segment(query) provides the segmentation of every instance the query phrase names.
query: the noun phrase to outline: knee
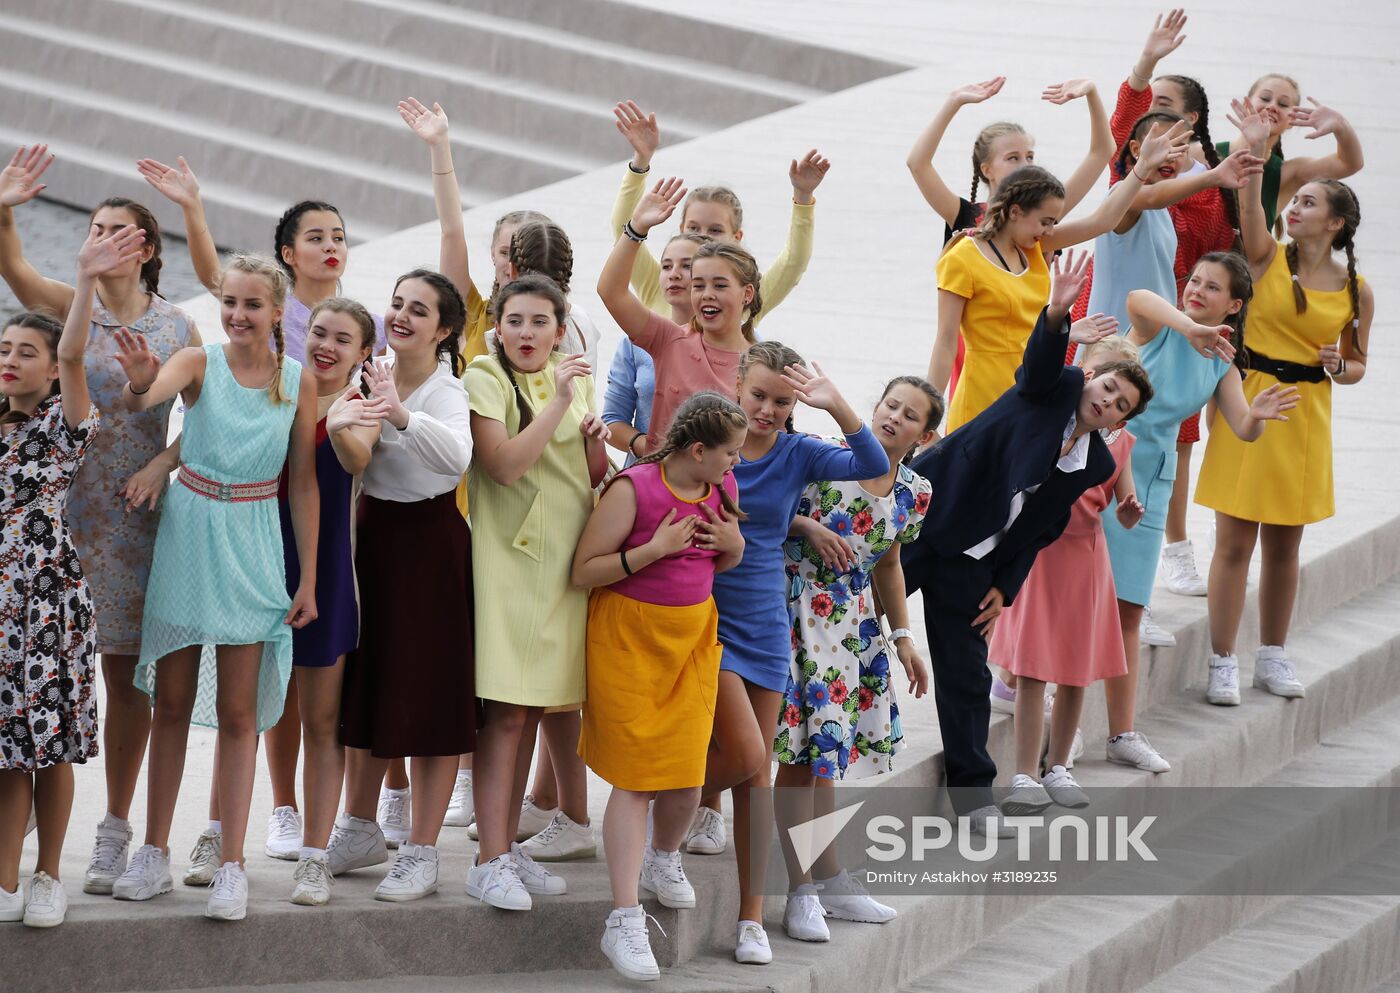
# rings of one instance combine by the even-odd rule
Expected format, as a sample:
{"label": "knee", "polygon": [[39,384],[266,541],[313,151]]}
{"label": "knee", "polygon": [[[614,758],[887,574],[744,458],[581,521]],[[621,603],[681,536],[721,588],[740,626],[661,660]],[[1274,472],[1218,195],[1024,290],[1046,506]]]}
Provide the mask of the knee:
{"label": "knee", "polygon": [[229,700],[222,697],[215,703],[220,733],[242,736],[254,736],[257,732],[256,709],[255,701],[239,700]]}
{"label": "knee", "polygon": [[[744,743],[737,756],[743,772],[752,785],[769,785],[768,781],[771,777],[771,753],[766,742],[761,735],[756,735]],[[760,778],[764,779],[763,783],[753,782]]]}
{"label": "knee", "polygon": [[176,686],[174,687],[161,687],[155,697],[152,709],[152,718],[154,723],[165,725],[188,723],[192,713],[196,692],[195,686]]}
{"label": "knee", "polygon": [[302,725],[303,738],[308,746],[330,747],[338,742],[339,722],[339,715],[335,713],[309,715],[303,718]]}

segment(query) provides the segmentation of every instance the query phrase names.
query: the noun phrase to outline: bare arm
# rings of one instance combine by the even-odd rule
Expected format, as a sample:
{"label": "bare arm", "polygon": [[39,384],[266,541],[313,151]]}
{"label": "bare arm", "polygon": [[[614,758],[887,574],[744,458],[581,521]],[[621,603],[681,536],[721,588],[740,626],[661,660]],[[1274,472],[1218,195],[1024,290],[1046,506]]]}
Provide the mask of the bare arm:
{"label": "bare arm", "polygon": [[[633,293],[629,285],[641,244],[625,232],[619,238],[605,263],[598,282],[598,293],[608,311],[624,332],[632,339],[643,334],[653,311]],[[687,192],[679,177],[660,180],[638,203],[628,224],[638,236],[645,237],[650,230],[670,217]]]}
{"label": "bare arm", "polygon": [[1313,106],[1309,108],[1294,108],[1291,122],[1293,126],[1310,127],[1311,131],[1305,135],[1305,140],[1315,140],[1332,133],[1336,141],[1336,151],[1331,155],[1316,157],[1299,157],[1286,159],[1282,168],[1279,192],[1279,204],[1286,204],[1303,184],[1318,178],[1343,179],[1358,173],[1364,167],[1364,157],[1358,133],[1341,113],[1308,97]]}
{"label": "bare arm", "polygon": [[130,381],[122,394],[122,401],[127,410],[139,411],[151,408],[182,394],[186,405],[192,405],[198,398],[206,365],[204,348],[188,347],[182,348],[163,364],[151,353],[143,336],[121,327],[114,334],[119,349],[117,357]]}
{"label": "bare arm", "polygon": [[587,365],[584,356],[569,356],[558,364],[555,374],[557,386],[554,397],[533,417],[530,424],[514,436],[510,436],[504,422],[473,412],[470,417],[474,461],[500,486],[510,486],[520,479],[539,459],[571,405],[575,380],[586,375]]}
{"label": "bare arm", "polygon": [[[1090,147],[1081,163],[1065,182],[1065,215],[1073,210],[1090,191],[1112,159],[1116,149],[1107,113],[1095,84],[1091,80],[1071,81],[1082,85],[1070,87],[1064,101],[1082,94],[1086,101],[1090,117],[1091,129]],[[1065,102],[1046,96],[1054,102]]]}
{"label": "bare arm", "polygon": [[218,295],[222,271],[216,247],[206,219],[197,179],[182,155],[177,160],[178,168],[173,168],[152,159],[140,159],[137,164],[139,173],[154,189],[181,207],[184,219],[189,252],[197,277],[210,293]]}
{"label": "bare arm", "polygon": [[[571,572],[571,582],[575,587],[586,589],[609,585],[621,581],[629,574],[622,564],[623,547],[636,522],[636,493],[630,480],[623,476],[606,490],[585,526],[576,549]],[[677,523],[674,509],[664,517],[652,539],[643,545],[626,550],[627,567],[634,574],[671,553],[688,546],[693,538],[697,520],[692,514]]]}
{"label": "bare arm", "polygon": [[1241,373],[1232,367],[1217,385],[1214,396],[1220,416],[1224,418],[1232,430],[1242,441],[1253,442],[1261,436],[1268,420],[1288,421],[1287,412],[1297,405],[1299,394],[1297,387],[1275,383],[1257,394],[1251,403],[1243,392]]}
{"label": "bare arm", "polygon": [[288,453],[290,510],[301,573],[300,585],[293,597],[286,623],[298,628],[303,627],[318,616],[315,602],[316,570],[320,517],[319,490],[315,466],[315,438],[317,403],[314,378],[303,371],[299,387],[298,404],[292,426]]}
{"label": "bare arm", "polygon": [[[1271,264],[1278,246],[1269,228],[1262,205],[1262,173],[1252,176],[1239,197],[1240,228],[1245,257],[1249,262],[1254,279],[1258,280]],[[1253,155],[1262,158],[1266,153],[1265,148],[1269,131],[1268,123],[1245,101],[1233,100],[1228,118],[1240,131],[1240,138]]]}
{"label": "bare arm", "polygon": [[941,288],[938,292],[938,314],[937,331],[928,369],[928,380],[941,393],[945,393],[956,356],[957,342],[962,316],[967,302],[966,298]]}
{"label": "bare arm", "polygon": [[1004,84],[1006,77],[997,77],[990,80],[965,86],[953,91],[917,139],[907,158],[906,163],[922,195],[939,216],[951,227],[956,221],[960,205],[960,197],[951,190],[934,167],[932,160],[952,119],[963,106],[985,100],[996,94]]}
{"label": "bare arm", "polygon": [[54,159],[43,144],[31,147],[25,146],[17,150],[8,164],[0,173],[0,275],[26,309],[46,309],[62,318],[68,311],[73,299],[73,288],[64,283],[42,276],[23,255],[22,246],[11,208],[33,200],[46,186],[38,180]]}
{"label": "bare arm", "polygon": [[352,387],[333,403],[327,414],[327,432],[338,461],[346,472],[353,476],[362,474],[369,464],[382,427],[382,404],[363,398],[356,387]]}
{"label": "bare arm", "polygon": [[909,628],[909,620],[906,587],[903,571],[900,565],[900,542],[895,542],[886,553],[878,560],[871,573],[871,581],[882,609],[892,629]]}
{"label": "bare arm", "polygon": [[399,114],[415,134],[429,145],[434,199],[441,232],[439,269],[466,299],[472,285],[469,272],[468,255],[459,189],[452,159],[448,118],[439,104],[435,103],[430,110],[413,97],[398,104]]}
{"label": "bare arm", "polygon": [[1135,344],[1143,346],[1155,339],[1162,330],[1167,329],[1180,334],[1187,339],[1195,350],[1205,358],[1217,358],[1226,362],[1233,362],[1236,351],[1230,340],[1232,329],[1227,325],[1212,326],[1200,324],[1150,290],[1138,289],[1130,292],[1127,299],[1127,309],[1132,325],[1127,337]]}

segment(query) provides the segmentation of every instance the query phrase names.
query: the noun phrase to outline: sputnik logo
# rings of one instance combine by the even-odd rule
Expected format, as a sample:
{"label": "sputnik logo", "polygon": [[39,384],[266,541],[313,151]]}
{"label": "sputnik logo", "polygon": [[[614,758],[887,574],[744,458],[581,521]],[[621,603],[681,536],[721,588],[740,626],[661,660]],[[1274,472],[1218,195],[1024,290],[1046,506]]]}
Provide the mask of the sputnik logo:
{"label": "sputnik logo", "polygon": [[850,806],[825,814],[789,828],[788,832],[802,872],[806,873],[825,850],[829,848],[866,802],[862,800]]}

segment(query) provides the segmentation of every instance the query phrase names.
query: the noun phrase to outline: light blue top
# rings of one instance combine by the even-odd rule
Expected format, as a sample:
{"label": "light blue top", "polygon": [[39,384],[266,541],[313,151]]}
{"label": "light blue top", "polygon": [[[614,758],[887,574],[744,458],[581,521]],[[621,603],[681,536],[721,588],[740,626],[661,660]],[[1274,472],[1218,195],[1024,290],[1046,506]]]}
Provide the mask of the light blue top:
{"label": "light blue top", "polygon": [[738,674],[747,681],[765,689],[781,692],[786,688],[791,658],[791,634],[788,611],[788,593],[783,546],[801,496],[807,484],[821,480],[860,480],[881,475],[889,469],[888,457],[868,427],[863,425],[858,432],[845,436],[849,450],[805,434],[779,433],[772,451],[756,461],[741,460],[734,470],[739,506],[748,518],[740,524],[746,547],[740,565],[716,576],[713,594],[719,611],[718,634],[724,650],[721,668]]}
{"label": "light blue top", "polygon": [[[650,420],[655,389],[655,375],[653,359],[645,350],[633,344],[630,339],[624,338],[615,352],[609,373],[602,414],[603,422],[609,425],[620,422],[630,424],[643,433],[647,432]],[[629,466],[636,461],[636,457],[629,453],[625,465]]]}
{"label": "light blue top", "polygon": [[1162,208],[1142,212],[1136,224],[1122,235],[1109,231],[1097,237],[1094,244],[1094,264],[1087,314],[1101,313],[1116,317],[1122,330],[1126,331],[1130,326],[1126,302],[1129,292],[1136,289],[1149,289],[1175,306],[1178,302],[1174,271],[1177,237],[1169,210]]}

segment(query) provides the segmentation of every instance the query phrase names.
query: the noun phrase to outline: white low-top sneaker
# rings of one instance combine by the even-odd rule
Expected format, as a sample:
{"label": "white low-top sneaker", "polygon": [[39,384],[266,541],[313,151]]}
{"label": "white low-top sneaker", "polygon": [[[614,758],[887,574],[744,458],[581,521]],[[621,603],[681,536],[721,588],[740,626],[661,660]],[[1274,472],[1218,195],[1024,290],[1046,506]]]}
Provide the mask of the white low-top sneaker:
{"label": "white low-top sneaker", "polygon": [[438,853],[435,847],[404,842],[398,849],[395,860],[389,872],[379,884],[374,893],[374,899],[391,902],[408,902],[423,898],[437,891],[439,864]]}
{"label": "white low-top sneaker", "polygon": [[687,836],[685,848],[689,854],[721,855],[727,848],[727,833],[724,818],[719,812],[701,805],[698,809]]}
{"label": "white low-top sneaker", "polygon": [[766,931],[760,923],[752,920],[740,920],[736,928],[736,946],[734,956],[736,961],[742,964],[766,965],[772,962],[772,953]]}
{"label": "white low-top sneaker", "polygon": [[328,848],[328,863],[333,874],[337,876],[356,869],[382,864],[388,861],[387,842],[378,823],[342,813],[334,825]]}
{"label": "white low-top sneaker", "polygon": [[152,845],[142,845],[132,856],[125,872],[113,883],[112,894],[118,900],[143,901],[173,891],[173,882],[169,867],[169,855]]}
{"label": "white low-top sneaker", "polygon": [[1019,773],[1013,776],[1010,790],[1000,803],[1000,809],[1007,816],[1032,816],[1042,811],[1051,805],[1053,801],[1042,785],[1029,775]]}
{"label": "white low-top sneaker", "polygon": [[25,916],[26,900],[25,888],[22,879],[13,892],[0,888],[0,922],[21,922]]}
{"label": "white low-top sneaker", "polygon": [[1208,663],[1208,685],[1205,697],[1209,703],[1222,706],[1236,706],[1240,704],[1237,658],[1233,655],[1220,656],[1212,654]]}
{"label": "white low-top sneaker", "polygon": [[1159,562],[1159,572],[1170,592],[1180,595],[1198,597],[1207,595],[1207,584],[1197,570],[1191,540],[1186,540],[1164,545]]}
{"label": "white low-top sneaker", "polygon": [[291,806],[282,806],[274,809],[268,820],[265,853],[268,857],[281,860],[294,861],[298,860],[303,839],[303,824],[301,814]]}
{"label": "white low-top sneaker", "polygon": [[397,790],[381,787],[376,817],[388,848],[395,848],[408,840],[410,829],[410,789]]}
{"label": "white low-top sneaker", "polygon": [[1264,689],[1272,694],[1287,698],[1302,698],[1305,694],[1304,685],[1298,680],[1293,664],[1282,646],[1259,646],[1256,651],[1255,666],[1252,685],[1256,688]]}
{"label": "white low-top sneaker", "polygon": [[994,836],[999,838],[1014,837],[1016,833],[1014,828],[1006,823],[1006,817],[997,806],[989,804],[973,810],[965,815],[970,829],[973,833],[984,836]]}
{"label": "white low-top sneaker", "polygon": [[56,926],[64,922],[67,906],[67,897],[61,882],[49,876],[46,872],[40,871],[33,876],[24,908],[23,921],[25,926],[36,928],[46,928]]}
{"label": "white low-top sneaker", "polygon": [[84,879],[83,892],[93,894],[112,894],[114,882],[126,871],[132,831],[128,823],[107,814],[97,827],[94,845]]}
{"label": "white low-top sneaker", "polygon": [[215,873],[222,863],[221,846],[222,837],[220,832],[213,832],[206,828],[198,837],[190,855],[189,866],[182,881],[185,886],[207,886],[211,884]]}
{"label": "white low-top sneaker", "polygon": [[466,891],[468,895],[500,909],[506,910],[529,911],[532,907],[531,896],[522,883],[511,855],[507,853],[482,864],[473,865],[467,870]]}
{"label": "white low-top sneaker", "polygon": [[520,849],[537,862],[559,862],[596,857],[597,845],[591,826],[578,824],[560,809],[544,830],[520,844]]}
{"label": "white low-top sneaker", "polygon": [[523,845],[517,842],[512,844],[511,859],[517,875],[527,892],[533,895],[564,895],[567,891],[567,882],[565,878],[550,871],[533,859],[524,849]]}
{"label": "white low-top sneaker", "polygon": [[303,906],[324,906],[330,901],[331,889],[334,880],[327,857],[318,856],[300,859],[293,874],[295,885],[290,900],[292,904]]}
{"label": "white low-top sneaker", "polygon": [[1140,638],[1143,644],[1154,647],[1172,648],[1176,646],[1176,640],[1174,635],[1163,628],[1153,620],[1150,607],[1144,607],[1140,625]]}
{"label": "white low-top sneaker", "polygon": [[647,845],[640,874],[639,887],[642,891],[654,894],[662,905],[674,909],[687,909],[696,907],[696,894],[684,871],[680,852],[659,852]]}
{"label": "white low-top sneaker", "polygon": [[243,920],[246,916],[248,892],[247,876],[243,867],[235,862],[225,862],[215,873],[212,885],[212,892],[208,900],[204,916],[210,919],[232,921]]}
{"label": "white low-top sneaker", "polygon": [[1128,766],[1155,773],[1164,773],[1170,771],[1171,766],[1142,733],[1135,731],[1128,731],[1107,740],[1106,758],[1109,762]]}
{"label": "white low-top sneaker", "polygon": [[829,917],[854,922],[884,924],[898,916],[896,910],[875,900],[861,883],[845,869],[835,876],[824,880],[817,880],[818,895],[823,909]]}
{"label": "white low-top sneaker", "polygon": [[458,771],[444,821],[444,826],[468,826],[474,821],[474,799],[472,783],[472,770],[464,769]]}
{"label": "white low-top sneaker", "polygon": [[650,945],[647,923],[648,916],[640,905],[633,908],[616,908],[606,917],[605,930],[600,947],[619,974],[628,979],[636,981],[653,981],[659,979],[660,971]]}
{"label": "white low-top sneaker", "polygon": [[825,919],[824,911],[815,885],[809,883],[800,885],[787,896],[783,922],[785,932],[793,939],[808,942],[824,942],[830,940],[830,934]]}
{"label": "white low-top sneaker", "polygon": [[1064,766],[1056,765],[1041,779],[1041,785],[1054,803],[1067,808],[1078,809],[1090,805],[1088,796]]}

